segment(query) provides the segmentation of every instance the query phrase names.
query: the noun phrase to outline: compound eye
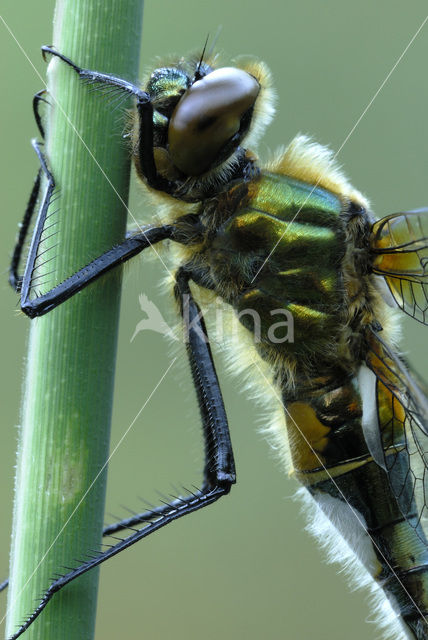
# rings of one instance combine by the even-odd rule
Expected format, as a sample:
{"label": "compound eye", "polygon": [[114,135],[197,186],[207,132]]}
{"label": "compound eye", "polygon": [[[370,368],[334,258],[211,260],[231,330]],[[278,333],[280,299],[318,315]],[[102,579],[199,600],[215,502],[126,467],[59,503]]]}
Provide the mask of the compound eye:
{"label": "compound eye", "polygon": [[243,116],[253,107],[260,90],[260,86],[257,80],[245,71],[231,67],[226,67],[215,70],[194,83],[183,95],[177,105],[170,119],[168,134],[169,152],[173,164],[186,175],[195,176],[200,175],[216,165],[216,159],[227,142],[237,135],[236,147],[239,143],[239,135]]}

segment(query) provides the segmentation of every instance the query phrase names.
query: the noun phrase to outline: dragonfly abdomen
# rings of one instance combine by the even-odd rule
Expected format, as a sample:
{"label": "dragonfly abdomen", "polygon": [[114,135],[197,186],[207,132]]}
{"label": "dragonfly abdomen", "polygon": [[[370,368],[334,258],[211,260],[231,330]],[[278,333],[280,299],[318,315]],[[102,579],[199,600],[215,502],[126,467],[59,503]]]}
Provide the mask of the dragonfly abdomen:
{"label": "dragonfly abdomen", "polygon": [[[428,626],[426,620],[428,609],[428,559],[427,542],[419,520],[416,502],[410,498],[405,504],[410,504],[408,513],[404,514],[386,470],[374,461],[365,440],[362,427],[363,403],[357,386],[350,380],[327,391],[315,392],[309,401],[306,388],[303,400],[286,401],[287,428],[295,476],[303,484],[349,545],[378,586],[382,589],[395,613],[400,615],[408,637],[419,640],[428,638]],[[400,443],[395,441],[394,462],[398,479],[400,461],[403,469],[404,481],[402,492],[412,492],[411,477],[406,477],[406,452],[400,453]]]}

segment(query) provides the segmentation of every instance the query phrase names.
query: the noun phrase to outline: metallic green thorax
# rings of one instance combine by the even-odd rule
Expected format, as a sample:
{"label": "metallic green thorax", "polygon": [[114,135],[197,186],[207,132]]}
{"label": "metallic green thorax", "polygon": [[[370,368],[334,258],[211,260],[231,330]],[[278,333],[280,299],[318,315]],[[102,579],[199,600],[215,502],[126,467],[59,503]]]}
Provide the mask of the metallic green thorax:
{"label": "metallic green thorax", "polygon": [[[248,193],[241,206],[216,229],[215,236],[207,250],[211,274],[215,283],[215,289],[238,311],[240,321],[251,331],[262,352],[264,348],[290,352],[312,354],[320,353],[326,340],[331,343],[337,330],[338,312],[343,304],[343,292],[341,264],[345,251],[344,222],[340,216],[345,206],[336,195],[322,188],[313,186],[280,174],[262,172],[260,178],[249,183]],[[255,318],[260,318],[260,326],[256,327]],[[289,313],[289,323],[286,323],[285,313]]]}

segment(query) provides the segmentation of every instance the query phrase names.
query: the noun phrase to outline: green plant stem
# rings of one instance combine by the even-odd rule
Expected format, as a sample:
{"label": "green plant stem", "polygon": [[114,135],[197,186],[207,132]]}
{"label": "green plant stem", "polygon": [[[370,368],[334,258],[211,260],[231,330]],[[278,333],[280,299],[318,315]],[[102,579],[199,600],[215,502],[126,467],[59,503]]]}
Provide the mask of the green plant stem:
{"label": "green plant stem", "polygon": [[[108,456],[120,295],[120,270],[115,271],[45,316],[31,322],[18,455],[8,605],[7,636],[13,633],[34,607],[37,600],[56,575],[66,573],[65,566],[74,566],[99,547],[103,520],[106,478],[106,469],[102,470]],[[55,212],[47,223],[57,223],[47,234],[55,230],[59,233],[46,242],[56,246],[43,255],[47,262],[36,274],[55,271],[45,278],[52,286],[122,239],[126,222],[126,202],[129,183],[129,154],[123,139],[122,109],[114,110],[101,92],[88,90],[72,69],[55,59],[49,67],[49,100],[46,149],[48,162],[60,191],[60,198],[50,209]],[[137,77],[142,17],[142,0],[57,0],[53,46],[82,66],[118,75],[135,81]],[[24,636],[28,640],[90,640],[94,633],[98,572],[94,569],[59,592]]]}

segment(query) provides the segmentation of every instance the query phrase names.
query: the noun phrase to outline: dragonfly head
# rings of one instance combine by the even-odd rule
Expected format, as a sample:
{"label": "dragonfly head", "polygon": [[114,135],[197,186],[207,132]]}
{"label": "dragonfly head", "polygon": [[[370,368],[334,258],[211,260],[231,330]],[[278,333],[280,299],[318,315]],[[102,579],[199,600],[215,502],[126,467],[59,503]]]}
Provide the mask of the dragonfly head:
{"label": "dragonfly head", "polygon": [[156,69],[151,75],[146,86],[153,105],[153,138],[155,163],[159,172],[172,181],[200,180],[218,178],[219,174],[226,174],[233,165],[245,139],[245,145],[254,133],[260,134],[260,124],[270,120],[273,114],[269,74],[262,63],[250,61],[239,67],[215,67],[196,59],[191,62],[183,60],[176,65]]}
{"label": "dragonfly head", "polygon": [[259,81],[243,70],[232,67],[224,67],[215,70],[193,83],[185,92],[174,109],[169,123],[168,134],[168,147],[171,160],[176,167],[186,175],[195,176],[200,175],[219,165],[232,155],[249,129],[255,102],[260,91]]}

